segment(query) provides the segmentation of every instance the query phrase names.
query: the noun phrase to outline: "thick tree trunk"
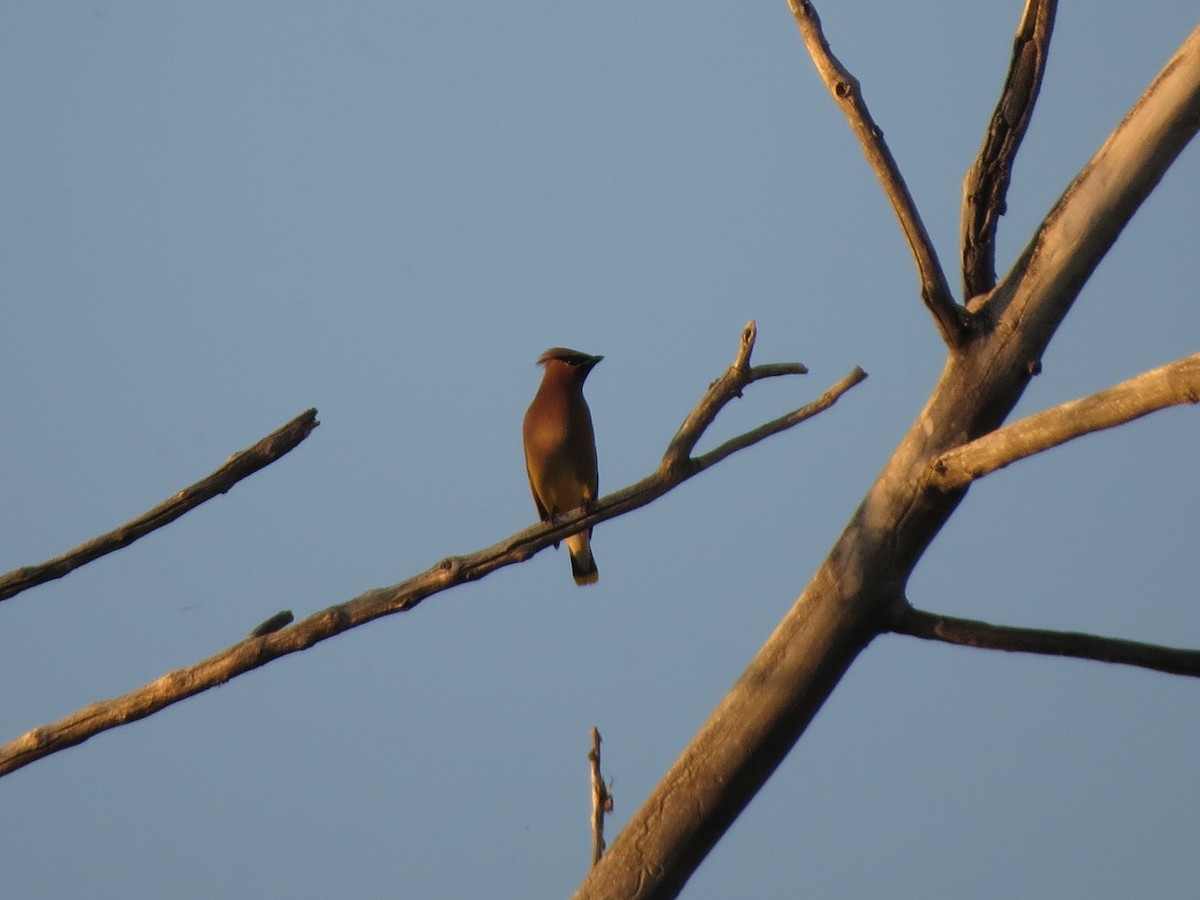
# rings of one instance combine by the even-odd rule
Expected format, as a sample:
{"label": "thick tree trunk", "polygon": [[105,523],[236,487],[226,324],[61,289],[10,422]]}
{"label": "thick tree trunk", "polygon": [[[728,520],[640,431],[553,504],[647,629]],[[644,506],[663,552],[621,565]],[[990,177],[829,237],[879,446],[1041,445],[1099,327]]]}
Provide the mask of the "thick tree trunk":
{"label": "thick tree trunk", "polygon": [[1196,30],[1056,205],[1006,279],[970,304],[972,340],[953,348],[928,403],[883,470],[817,574],[737,682],[580,887],[577,898],[620,900],[673,897],[786,755],[860,651],[887,626],[895,606],[905,604],[904,587],[916,563],[967,491],[939,489],[934,478],[934,460],[940,455],[998,427],[1014,407],[1030,378],[1039,371],[1043,351],[1096,265],[1200,125],[1200,29]]}

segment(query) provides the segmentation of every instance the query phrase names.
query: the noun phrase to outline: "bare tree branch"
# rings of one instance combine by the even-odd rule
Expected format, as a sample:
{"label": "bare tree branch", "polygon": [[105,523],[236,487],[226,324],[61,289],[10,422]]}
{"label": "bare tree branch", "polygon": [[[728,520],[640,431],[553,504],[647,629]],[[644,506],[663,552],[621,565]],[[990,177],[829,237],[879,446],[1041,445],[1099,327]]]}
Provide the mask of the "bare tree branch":
{"label": "bare tree branch", "polygon": [[1014,338],[1023,370],[1035,370],[1041,352],[1096,267],[1138,209],[1200,127],[1200,25],[1186,39],[1123,120],[1059,198],[1016,263],[993,291],[969,304],[975,313],[995,323],[995,330],[1006,340]]}
{"label": "bare tree branch", "polygon": [[934,247],[896,162],[884,139],[882,131],[873,120],[868,110],[858,81],[833,54],[823,33],[819,17],[813,5],[805,0],[789,0],[789,5],[811,57],[821,77],[846,116],[895,211],[917,266],[921,283],[922,298],[933,316],[944,341],[951,349],[963,345],[969,337],[970,319],[966,311],[955,302]]}
{"label": "bare tree branch", "polygon": [[[856,366],[852,371],[831,386],[815,401],[725,442],[692,461],[695,471],[702,471],[738,451],[757,443],[767,437],[787,429],[829,408],[846,392],[867,378],[867,373]],[[753,367],[752,375],[765,367]]]}
{"label": "bare tree branch", "polygon": [[[579,900],[657,900],[674,897],[790,751],[859,654],[888,624],[915,566],[966,493],[931,489],[933,459],[1000,426],[1019,400],[1048,343],[1082,287],[1116,237],[1200,125],[1200,32],[1198,28],[1167,64],[1123,122],[1061,198],[1018,263],[992,293],[971,303],[980,327],[961,352],[951,352],[923,410],[886,463],[820,567],[749,665],[585,878],[574,896]],[[790,0],[803,29],[809,5]]]}
{"label": "bare tree branch", "polygon": [[751,367],[749,362],[757,337],[756,323],[752,319],[742,330],[737,354],[731,367],[710,385],[704,398],[689,415],[670,442],[663,458],[663,468],[673,469],[687,461],[700,437],[728,401],[741,395],[741,391],[749,384],[762,378],[788,374],[807,374],[807,368],[800,363],[773,364]]}
{"label": "bare tree branch", "polygon": [[943,454],[933,462],[934,482],[945,490],[958,489],[977,479],[1018,460],[1034,455],[1083,435],[1118,426],[1158,410],[1176,405],[1200,402],[1200,354],[1196,354],[1139,375],[1110,388],[1029,416]]}
{"label": "bare tree branch", "polygon": [[994,625],[978,621],[940,615],[913,608],[907,604],[897,604],[891,629],[895,633],[970,647],[1076,658],[1135,666],[1171,674],[1200,677],[1200,650],[1180,649],[1088,634]]}
{"label": "bare tree branch", "polygon": [[613,797],[603,778],[601,768],[601,737],[597,727],[593,726],[591,730],[592,746],[589,754],[592,807],[592,866],[598,863],[606,848],[604,836],[604,826],[605,816],[613,810]]}
{"label": "bare tree branch", "polygon": [[293,449],[309,435],[318,424],[316,409],[310,409],[248,448],[230,457],[228,461],[213,473],[138,517],[106,534],[97,537],[60,556],[40,564],[16,569],[0,578],[0,600],[7,599],[31,587],[57,579],[94,560],[124,547],[155,530],[167,525],[211,498],[227,492],[238,482],[275,461]]}
{"label": "bare tree branch", "polygon": [[[719,448],[698,460],[684,459],[669,466],[667,456],[652,476],[603,498],[589,510],[578,509],[554,521],[533,525],[491,546],[468,555],[447,558],[431,568],[399,584],[369,591],[349,601],[324,609],[291,626],[261,633],[264,626],[277,624],[275,616],[242,641],[194,665],[171,672],[120,697],[94,703],[54,723],[38,727],[0,747],[0,777],[51,753],[80,743],[102,731],[140,719],[180,701],[282,657],[383,616],[410,610],[429,596],[467,582],[478,580],[499,568],[518,563],[573,533],[646,505],[711,465]],[[686,420],[694,425],[682,429],[675,439],[693,446],[717,412],[738,393],[710,391]],[[743,386],[751,381],[754,369],[744,365],[732,382]],[[756,439],[743,441],[736,449],[756,443],[779,429],[764,433],[756,428]],[[744,356],[747,360],[754,341],[743,334]],[[784,367],[798,370],[795,363]]]}
{"label": "bare tree branch", "polygon": [[1006,197],[1015,158],[1032,116],[1045,69],[1058,0],[1027,0],[1015,37],[1009,71],[978,156],[965,177],[961,229],[964,298],[969,298],[990,291],[995,285],[995,241],[998,218],[1006,212]]}

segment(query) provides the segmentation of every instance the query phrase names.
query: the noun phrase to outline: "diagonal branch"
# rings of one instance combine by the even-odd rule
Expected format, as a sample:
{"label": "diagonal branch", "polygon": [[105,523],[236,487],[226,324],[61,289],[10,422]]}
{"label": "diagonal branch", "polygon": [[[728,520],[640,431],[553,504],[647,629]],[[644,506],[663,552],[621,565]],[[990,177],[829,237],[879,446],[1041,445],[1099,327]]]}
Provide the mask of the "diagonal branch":
{"label": "diagonal branch", "polygon": [[1195,354],[1147,372],[1107,389],[1029,416],[943,454],[933,462],[934,482],[944,490],[954,490],[1013,462],[1034,455],[1083,435],[1117,426],[1170,406],[1200,402],[1200,354]]}
{"label": "diagonal branch", "polygon": [[[291,626],[263,632],[288,614],[283,613],[256,629],[249,637],[192,666],[176,670],[122,696],[94,703],[58,721],[34,729],[0,747],[0,777],[45,756],[80,743],[105,730],[135,721],[286,655],[303,650],[319,642],[383,616],[410,610],[429,596],[467,582],[478,580],[499,568],[518,563],[570,535],[650,503],[715,462],[684,458],[669,466],[666,455],[656,471],[642,481],[602,498],[590,510],[579,509],[556,520],[531,526],[487,548],[463,556],[447,558],[431,568],[399,584],[369,591],[348,601],[324,609]],[[696,426],[682,429],[676,440],[690,441],[692,446],[716,413],[737,394],[710,391],[686,420]],[[748,357],[753,345],[753,322],[743,334],[743,376],[749,377]],[[778,429],[745,441],[735,449],[756,443]],[[843,378],[844,392],[860,379],[851,382]],[[778,370],[803,368],[789,363]]]}
{"label": "diagonal branch", "polygon": [[1058,0],[1028,0],[1015,35],[1009,71],[978,156],[965,177],[961,229],[964,298],[969,298],[988,292],[995,286],[995,239],[999,217],[1006,212],[1006,197],[1014,161],[1032,116],[1045,69]]}
{"label": "diagonal branch", "polygon": [[1200,677],[1200,650],[1182,649],[1080,633],[993,625],[978,621],[939,615],[901,604],[896,608],[890,630],[896,633],[970,647],[1084,659],[1135,666],[1171,674]]}
{"label": "diagonal branch", "polygon": [[914,258],[920,277],[922,298],[933,316],[944,341],[951,349],[963,345],[968,340],[970,320],[966,311],[955,302],[933,245],[905,182],[879,128],[869,113],[858,81],[833,54],[823,33],[819,17],[813,5],[805,0],[787,0],[806,46],[821,77],[846,116],[892,205]]}
{"label": "diagonal branch", "polygon": [[1036,364],[1051,336],[1106,253],[1181,152],[1200,129],[1200,25],[1184,41],[1121,122],[1058,199],[1015,264],[986,297],[971,304],[974,315],[988,318],[1024,365]]}
{"label": "diagonal branch", "polygon": [[929,460],[975,436],[994,431],[1017,403],[1033,369],[1080,288],[1140,203],[1200,125],[1200,27],[1185,42],[1110,139],[1064,195],[1010,275],[979,306],[995,324],[988,338],[973,340],[965,352],[951,352],[923,410],[887,462],[803,592],[665,774],[632,815],[574,895],[580,900],[655,900],[675,896],[783,761],[863,650],[887,625],[913,570],[966,493],[929,490]]}
{"label": "diagonal branch", "polygon": [[293,449],[306,438],[318,424],[316,409],[310,409],[245,450],[235,454],[216,471],[133,520],[62,555],[37,565],[20,568],[0,577],[0,600],[7,599],[31,587],[57,579],[98,558],[123,548],[149,533],[170,523],[210,499],[228,491],[238,482],[275,461]]}

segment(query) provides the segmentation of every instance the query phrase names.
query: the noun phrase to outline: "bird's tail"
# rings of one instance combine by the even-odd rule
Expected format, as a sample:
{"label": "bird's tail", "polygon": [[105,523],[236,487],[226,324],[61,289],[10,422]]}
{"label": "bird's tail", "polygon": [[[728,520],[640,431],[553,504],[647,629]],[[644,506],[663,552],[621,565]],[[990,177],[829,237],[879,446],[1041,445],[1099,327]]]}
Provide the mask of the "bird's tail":
{"label": "bird's tail", "polygon": [[598,582],[598,570],[591,552],[589,535],[586,531],[571,536],[565,539],[571,562],[572,572],[575,582],[579,586],[589,585]]}

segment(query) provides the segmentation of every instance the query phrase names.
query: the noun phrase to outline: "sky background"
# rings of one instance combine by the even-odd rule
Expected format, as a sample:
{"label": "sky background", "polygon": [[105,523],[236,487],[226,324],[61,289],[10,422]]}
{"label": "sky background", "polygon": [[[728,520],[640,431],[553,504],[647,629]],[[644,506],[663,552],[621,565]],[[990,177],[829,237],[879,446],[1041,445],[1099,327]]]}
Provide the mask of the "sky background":
{"label": "sky background", "polygon": [[[0,896],[34,898],[566,897],[589,864],[588,729],[599,726],[616,803],[608,834],[615,836],[792,604],[926,398],[945,357],[897,225],[842,116],[818,80],[785,3],[293,3],[14,2],[0,6],[0,421],[0,572],[44,560],[142,513],[312,405],[322,426],[291,455],[137,545],[0,605],[0,742],[217,652],[284,607],[302,616],[496,541],[534,522],[520,447],[520,420],[539,382],[534,359],[554,344],[606,355],[586,385],[597,432],[603,494],[646,476],[689,409],[733,358],[742,325],[758,320],[757,362],[802,360],[811,375],[756,385],[723,413],[700,449],[809,401],[857,364],[871,376],[830,412],[727,461],[650,506],[596,529],[599,586],[577,590],[561,549],[427,601],[18,771],[0,780]],[[1131,668],[975,651],[885,635],[864,651],[784,764],[687,885],[685,898],[1196,897],[1200,889],[1200,684]],[[1015,465],[978,483],[930,549],[909,586],[915,605],[955,615],[1200,648],[1195,412],[1173,409]],[[954,283],[961,179],[977,150],[1006,68],[1021,3],[819,4],[834,52],[859,77]],[[1196,262],[1200,153],[1188,148],[1080,295],[1016,414],[1082,396],[1197,350]],[[1192,2],[1061,4],[1048,72],[1001,225],[999,263],[1005,269],[1057,197],[1196,24]]]}

